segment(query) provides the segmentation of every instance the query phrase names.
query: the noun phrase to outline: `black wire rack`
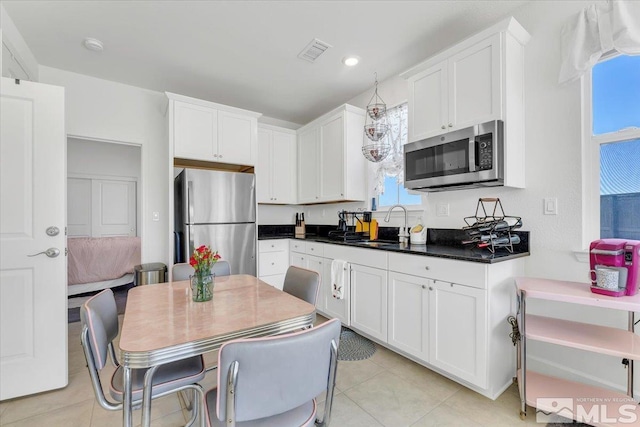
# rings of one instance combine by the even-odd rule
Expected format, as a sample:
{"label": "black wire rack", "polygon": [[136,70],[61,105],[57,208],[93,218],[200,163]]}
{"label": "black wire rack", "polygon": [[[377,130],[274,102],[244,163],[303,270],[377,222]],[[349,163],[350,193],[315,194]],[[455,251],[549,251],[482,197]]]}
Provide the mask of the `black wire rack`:
{"label": "black wire rack", "polygon": [[486,248],[493,254],[497,248],[504,248],[511,253],[513,253],[513,245],[520,243],[520,237],[516,234],[511,233],[516,229],[522,227],[522,219],[518,216],[511,216],[505,215],[503,207],[499,198],[479,198],[477,205],[475,215],[463,218],[467,225],[462,229],[467,231],[468,240],[461,242],[464,244],[473,244],[480,248]]}

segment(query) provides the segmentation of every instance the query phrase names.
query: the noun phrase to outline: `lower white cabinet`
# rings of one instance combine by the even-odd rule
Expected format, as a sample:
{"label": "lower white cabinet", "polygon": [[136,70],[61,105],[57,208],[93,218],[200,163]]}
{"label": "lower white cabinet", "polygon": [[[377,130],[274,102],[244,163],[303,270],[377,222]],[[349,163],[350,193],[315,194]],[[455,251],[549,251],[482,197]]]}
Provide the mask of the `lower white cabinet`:
{"label": "lower white cabinet", "polygon": [[287,238],[280,240],[262,240],[258,242],[259,255],[258,268],[258,275],[261,280],[279,289],[282,289],[286,272],[289,265],[289,247]]}
{"label": "lower white cabinet", "polygon": [[387,271],[385,270],[355,264],[351,264],[350,269],[350,286],[351,326],[375,338],[386,342],[387,338]]}
{"label": "lower white cabinet", "polygon": [[[316,309],[323,312],[323,305],[324,301],[323,297],[324,289],[324,283],[327,279],[328,276],[325,275],[325,270],[324,265],[328,261],[321,257],[312,255],[307,255],[307,269],[315,271],[320,275],[320,286],[318,290],[318,294],[316,302]],[[328,279],[330,282],[330,278]]]}
{"label": "lower white cabinet", "polygon": [[388,278],[389,282],[388,291],[388,344],[422,360],[429,360],[429,279],[409,275],[390,271]]}
{"label": "lower white cabinet", "polygon": [[486,309],[487,301],[487,291],[463,285],[432,280],[429,289],[429,363],[478,387],[485,388],[487,384],[487,313]]}

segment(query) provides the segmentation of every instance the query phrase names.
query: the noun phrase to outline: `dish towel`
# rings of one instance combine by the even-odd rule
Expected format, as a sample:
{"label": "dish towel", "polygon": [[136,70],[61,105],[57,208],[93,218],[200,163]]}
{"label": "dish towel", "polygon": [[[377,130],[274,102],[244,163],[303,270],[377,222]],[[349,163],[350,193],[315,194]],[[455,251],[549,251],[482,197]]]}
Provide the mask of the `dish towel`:
{"label": "dish towel", "polygon": [[337,259],[332,261],[331,266],[331,284],[332,296],[337,299],[343,299],[345,294],[344,289],[346,282],[346,276],[348,264],[346,261]]}

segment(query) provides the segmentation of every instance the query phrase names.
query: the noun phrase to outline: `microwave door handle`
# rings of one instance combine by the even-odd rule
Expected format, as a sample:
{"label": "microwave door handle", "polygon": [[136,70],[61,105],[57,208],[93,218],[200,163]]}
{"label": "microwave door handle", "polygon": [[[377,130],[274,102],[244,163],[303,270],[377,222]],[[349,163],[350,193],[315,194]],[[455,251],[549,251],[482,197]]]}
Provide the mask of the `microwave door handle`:
{"label": "microwave door handle", "polygon": [[475,172],[476,170],[476,163],[475,152],[476,142],[473,138],[469,138],[469,151],[468,149],[469,157],[469,171],[471,172]]}

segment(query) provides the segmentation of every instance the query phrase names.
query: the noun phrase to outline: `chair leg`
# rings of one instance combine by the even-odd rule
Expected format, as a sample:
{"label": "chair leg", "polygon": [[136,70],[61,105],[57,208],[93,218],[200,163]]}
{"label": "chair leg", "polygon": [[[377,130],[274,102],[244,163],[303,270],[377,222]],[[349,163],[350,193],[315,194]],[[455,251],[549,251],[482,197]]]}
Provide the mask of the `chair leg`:
{"label": "chair leg", "polygon": [[186,390],[180,390],[178,393],[178,397],[182,406],[188,411],[192,411],[193,407],[193,401],[195,398],[195,392],[191,392],[191,397],[188,396]]}

